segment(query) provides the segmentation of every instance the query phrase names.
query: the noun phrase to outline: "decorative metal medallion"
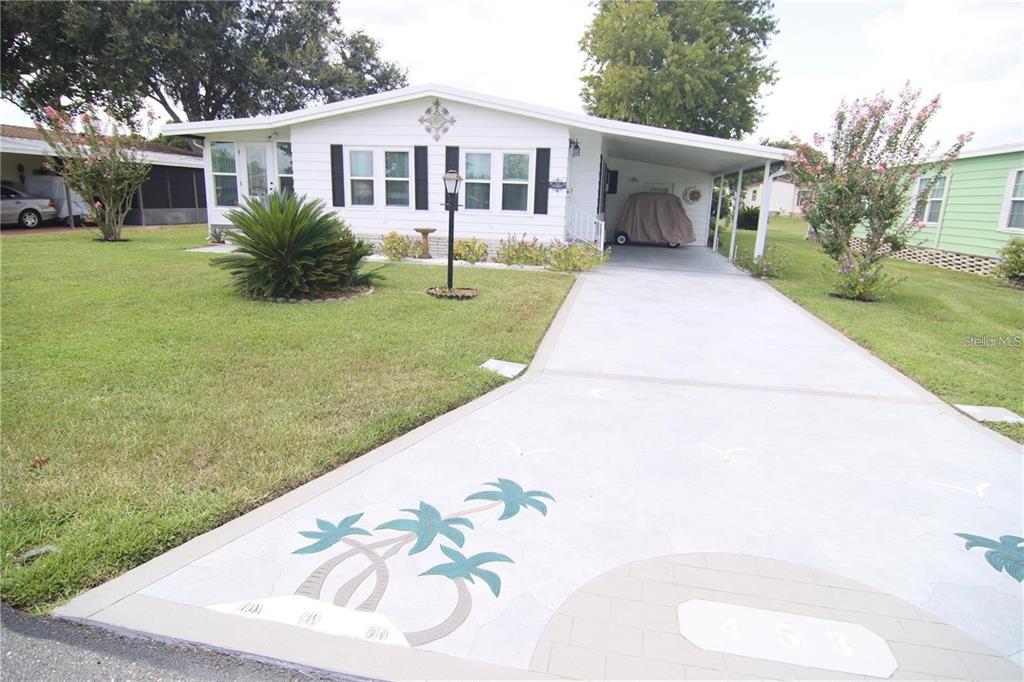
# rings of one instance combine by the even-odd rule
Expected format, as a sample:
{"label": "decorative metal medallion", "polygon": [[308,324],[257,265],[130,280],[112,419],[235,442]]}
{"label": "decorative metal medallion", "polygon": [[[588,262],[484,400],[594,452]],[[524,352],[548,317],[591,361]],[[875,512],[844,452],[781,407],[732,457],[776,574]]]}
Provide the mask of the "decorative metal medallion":
{"label": "decorative metal medallion", "polygon": [[440,140],[441,136],[449,131],[450,127],[457,121],[450,113],[446,107],[442,106],[439,100],[436,97],[433,104],[427,108],[424,114],[418,118],[418,122],[423,125],[426,132],[432,135],[435,142]]}
{"label": "decorative metal medallion", "polygon": [[689,204],[697,203],[702,197],[702,193],[696,186],[691,186],[686,189],[683,194],[683,199]]}

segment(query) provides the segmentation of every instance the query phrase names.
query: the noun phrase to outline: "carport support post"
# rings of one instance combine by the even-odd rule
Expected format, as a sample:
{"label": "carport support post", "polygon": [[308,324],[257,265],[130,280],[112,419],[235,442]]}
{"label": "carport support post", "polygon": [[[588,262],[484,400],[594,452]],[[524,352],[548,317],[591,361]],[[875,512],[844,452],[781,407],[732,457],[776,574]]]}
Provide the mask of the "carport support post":
{"label": "carport support post", "polygon": [[64,186],[66,204],[68,215],[68,224],[73,230],[76,226],[73,211],[73,206],[71,196],[71,192],[65,177],[61,176],[63,186]]}
{"label": "carport support post", "polygon": [[767,226],[769,217],[770,205],[770,197],[772,188],[771,165],[771,161],[765,162],[762,188],[761,203],[757,227],[754,254],[755,259],[760,258],[764,253],[766,245]]}
{"label": "carport support post", "polygon": [[737,241],[738,220],[741,204],[741,200],[743,169],[741,168],[738,172],[737,186],[734,195],[733,209],[732,232],[729,253],[729,261],[735,260]]}
{"label": "carport support post", "polygon": [[719,177],[719,186],[716,216],[714,231],[713,243],[712,247],[714,252],[718,253],[719,241],[719,231],[721,216],[724,188],[724,174]]}

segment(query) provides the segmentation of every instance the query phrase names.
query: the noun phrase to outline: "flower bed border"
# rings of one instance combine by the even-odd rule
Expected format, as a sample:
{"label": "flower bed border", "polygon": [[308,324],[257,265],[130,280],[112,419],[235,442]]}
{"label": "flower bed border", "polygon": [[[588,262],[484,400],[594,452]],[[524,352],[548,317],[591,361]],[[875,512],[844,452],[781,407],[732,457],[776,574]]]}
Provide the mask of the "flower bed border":
{"label": "flower bed border", "polygon": [[431,287],[425,292],[429,295],[435,298],[451,300],[470,300],[476,298],[479,294],[479,290],[472,288],[454,288],[449,290],[445,287]]}
{"label": "flower bed border", "polygon": [[374,286],[364,288],[354,289],[342,292],[338,292],[333,296],[317,298],[297,298],[275,297],[263,297],[249,296],[248,299],[253,301],[277,304],[302,304],[342,302],[349,301],[369,295],[374,292]]}

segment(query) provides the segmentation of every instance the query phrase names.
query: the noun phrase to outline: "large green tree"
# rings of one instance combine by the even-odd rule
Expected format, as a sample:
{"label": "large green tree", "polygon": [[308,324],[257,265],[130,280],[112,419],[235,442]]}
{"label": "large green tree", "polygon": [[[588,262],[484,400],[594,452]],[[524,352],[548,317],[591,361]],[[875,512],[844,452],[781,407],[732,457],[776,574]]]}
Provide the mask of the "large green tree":
{"label": "large green tree", "polygon": [[753,130],[758,118],[757,97],[762,86],[775,82],[775,65],[767,60],[766,49],[777,25],[771,0],[691,0],[684,2],[653,0],[599,0],[596,15],[580,42],[586,57],[582,94],[588,113],[604,117],[727,138],[737,138]]}
{"label": "large green tree", "polygon": [[129,121],[148,99],[158,104],[172,121],[243,117],[295,109],[314,102],[328,102],[405,86],[405,71],[380,57],[379,44],[365,33],[343,31],[335,1],[248,0],[224,2],[206,0],[107,2],[82,1],[60,2],[11,0],[0,4],[2,95],[36,117],[48,105],[74,113],[93,105],[107,110],[120,120]]}

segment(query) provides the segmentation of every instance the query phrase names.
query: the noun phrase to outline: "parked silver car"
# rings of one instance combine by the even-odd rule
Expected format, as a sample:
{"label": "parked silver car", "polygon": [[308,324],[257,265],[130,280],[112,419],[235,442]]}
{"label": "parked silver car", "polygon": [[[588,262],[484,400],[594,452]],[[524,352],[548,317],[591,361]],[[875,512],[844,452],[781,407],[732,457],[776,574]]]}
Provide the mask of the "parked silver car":
{"label": "parked silver car", "polygon": [[57,211],[52,200],[48,198],[34,196],[9,186],[0,186],[0,221],[4,224],[17,224],[22,227],[27,228],[37,227],[45,221],[49,221],[57,218]]}

